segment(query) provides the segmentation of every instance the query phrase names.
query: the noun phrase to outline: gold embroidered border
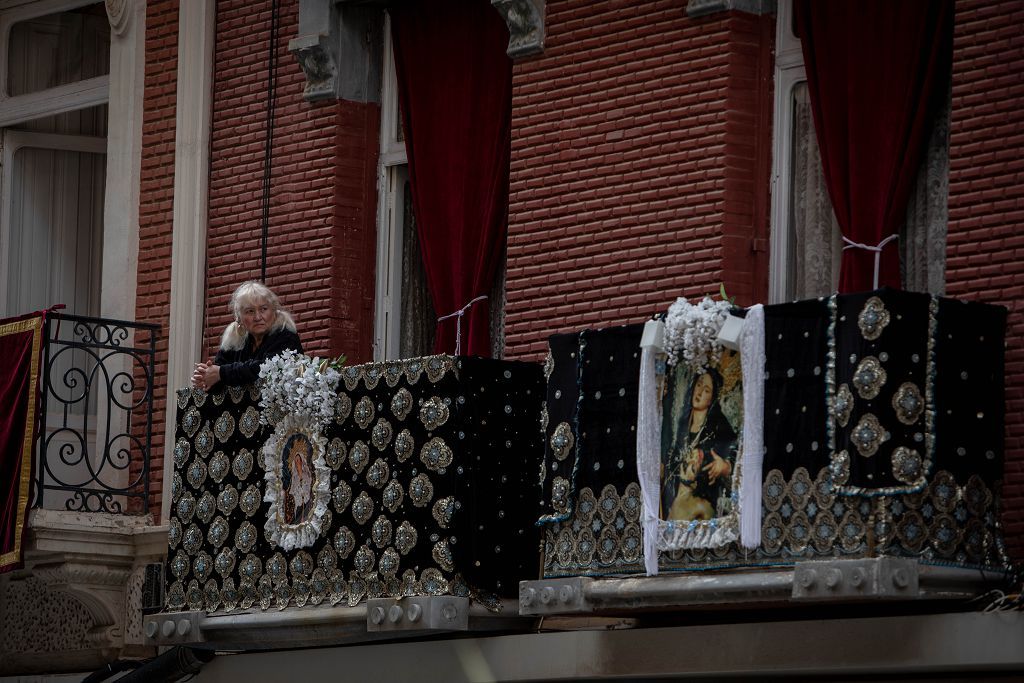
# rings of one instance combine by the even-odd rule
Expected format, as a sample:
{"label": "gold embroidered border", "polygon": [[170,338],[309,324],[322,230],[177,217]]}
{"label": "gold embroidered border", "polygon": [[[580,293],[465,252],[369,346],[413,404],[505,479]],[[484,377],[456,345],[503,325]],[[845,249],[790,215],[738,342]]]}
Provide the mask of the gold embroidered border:
{"label": "gold embroidered border", "polygon": [[20,459],[16,525],[14,531],[14,547],[10,552],[0,555],[0,572],[21,561],[21,548],[23,532],[28,508],[31,485],[32,455],[34,436],[34,426],[36,418],[36,406],[39,384],[39,371],[40,349],[42,341],[42,316],[36,316],[31,318],[7,323],[0,325],[0,337],[32,331],[33,335],[30,363],[29,390],[30,394],[27,410]]}

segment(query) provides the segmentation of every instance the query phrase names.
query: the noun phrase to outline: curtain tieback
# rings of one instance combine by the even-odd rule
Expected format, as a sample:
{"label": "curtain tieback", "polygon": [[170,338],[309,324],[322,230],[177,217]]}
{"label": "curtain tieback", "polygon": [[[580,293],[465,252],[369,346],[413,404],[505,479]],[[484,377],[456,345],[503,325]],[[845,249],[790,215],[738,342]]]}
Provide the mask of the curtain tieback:
{"label": "curtain tieback", "polygon": [[841,237],[846,244],[843,248],[844,251],[851,248],[857,248],[869,251],[874,252],[873,290],[878,288],[881,252],[888,243],[898,238],[898,234],[893,234],[881,240],[876,247],[853,241],[845,236]]}
{"label": "curtain tieback", "polygon": [[457,329],[456,330],[457,338],[456,336],[455,355],[460,355],[461,347],[461,320],[469,308],[477,302],[488,299],[488,295],[481,295],[468,302],[465,306],[454,312],[437,318],[438,323],[455,316]]}

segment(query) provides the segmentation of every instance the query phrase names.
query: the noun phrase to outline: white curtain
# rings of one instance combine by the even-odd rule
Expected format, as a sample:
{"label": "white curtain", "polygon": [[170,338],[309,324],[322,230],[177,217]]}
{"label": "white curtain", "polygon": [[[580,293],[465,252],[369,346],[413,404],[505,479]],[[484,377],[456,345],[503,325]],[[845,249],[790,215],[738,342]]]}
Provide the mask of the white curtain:
{"label": "white curtain", "polygon": [[103,235],[103,201],[105,174],[105,155],[62,150],[22,147],[14,153],[10,179],[9,252],[7,256],[7,296],[4,313],[10,315],[42,309],[56,303],[66,303],[67,312],[83,315],[98,315],[100,311],[100,291]]}
{"label": "white curtain", "polygon": [[790,260],[792,276],[790,280],[793,291],[789,293],[788,299],[800,299],[828,295],[838,288],[842,244],[839,227],[829,198],[814,129],[813,118],[806,81],[794,87],[792,182]]}

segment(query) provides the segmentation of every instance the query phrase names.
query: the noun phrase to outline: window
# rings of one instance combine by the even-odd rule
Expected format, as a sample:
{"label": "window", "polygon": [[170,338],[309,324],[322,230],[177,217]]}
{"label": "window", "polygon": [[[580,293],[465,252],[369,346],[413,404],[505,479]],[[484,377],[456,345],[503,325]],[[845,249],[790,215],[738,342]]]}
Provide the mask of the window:
{"label": "window", "polygon": [[[390,23],[385,20],[381,107],[382,112],[378,183],[378,233],[374,354],[376,360],[417,357],[432,353],[437,319],[429,294],[416,228],[406,150],[399,104],[398,88],[392,49]],[[503,253],[489,298],[491,315],[491,349],[493,357],[500,358],[504,345],[505,258]]]}
{"label": "window", "polygon": [[398,89],[391,43],[390,25],[386,22],[384,36],[384,69],[382,83],[382,109],[378,212],[377,289],[374,353],[377,360],[422,356],[432,352],[436,317],[430,300],[416,232],[405,143],[398,101]]}
{"label": "window", "polygon": [[[775,302],[825,295],[837,290],[843,243],[825,184],[814,128],[800,43],[792,28],[792,4],[790,0],[780,0],[777,14],[772,195],[770,301]],[[946,107],[937,114],[917,182],[909,200],[906,223],[900,230],[899,244],[901,277],[904,289],[944,293],[945,249],[948,188],[948,138],[949,102]]]}
{"label": "window", "polygon": [[83,6],[79,3],[65,3],[68,9],[54,13],[36,16],[32,12],[45,11],[36,3],[0,14],[0,54],[4,58],[0,75],[0,116],[3,153],[0,170],[0,282],[0,314],[13,315],[64,302],[71,313],[99,316],[103,245],[103,214],[106,173],[107,89],[110,60],[110,28],[102,2]]}

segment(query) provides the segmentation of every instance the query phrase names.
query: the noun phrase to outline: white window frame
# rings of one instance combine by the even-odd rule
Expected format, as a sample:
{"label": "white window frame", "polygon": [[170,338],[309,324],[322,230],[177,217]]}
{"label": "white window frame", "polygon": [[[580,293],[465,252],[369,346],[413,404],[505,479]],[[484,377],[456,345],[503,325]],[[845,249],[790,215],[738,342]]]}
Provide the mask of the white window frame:
{"label": "white window frame", "polygon": [[104,75],[13,97],[8,94],[8,50],[10,31],[14,24],[24,21],[95,4],[97,0],[41,0],[36,2],[14,6],[7,10],[13,3],[0,4],[0,127],[6,127],[35,119],[87,108],[107,103],[109,99],[110,75]]}
{"label": "white window frame", "polygon": [[374,346],[374,360],[379,361],[399,358],[401,338],[403,231],[405,219],[404,186],[408,178],[407,154],[404,141],[399,140],[397,134],[400,115],[397,80],[392,47],[390,19],[385,12],[381,108],[380,147],[377,184],[378,190],[376,280]]}
{"label": "white window frame", "polygon": [[793,146],[794,90],[798,84],[807,81],[800,41],[792,30],[792,0],[779,0],[777,7],[776,34],[776,50],[774,78],[773,154],[771,192],[769,303],[777,303],[785,301],[793,271],[792,265],[789,261],[790,245],[790,221],[792,213],[792,150]]}

